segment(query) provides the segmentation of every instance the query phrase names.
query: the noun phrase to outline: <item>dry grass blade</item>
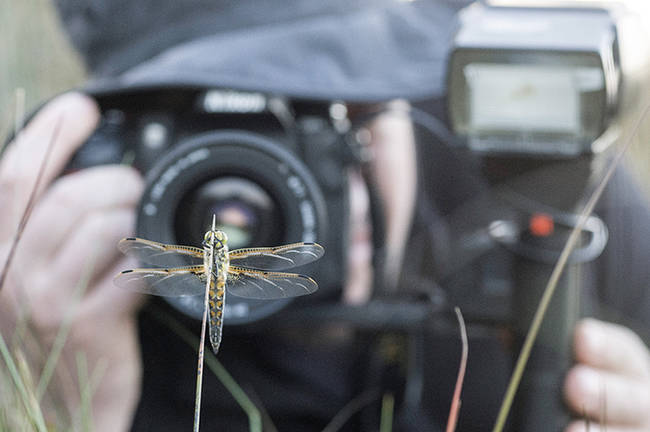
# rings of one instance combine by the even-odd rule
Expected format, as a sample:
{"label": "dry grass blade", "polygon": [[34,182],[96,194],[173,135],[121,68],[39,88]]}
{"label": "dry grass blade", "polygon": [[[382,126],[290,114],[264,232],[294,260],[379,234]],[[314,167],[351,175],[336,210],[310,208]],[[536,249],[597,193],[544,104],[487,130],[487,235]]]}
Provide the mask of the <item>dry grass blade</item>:
{"label": "dry grass blade", "polygon": [[501,432],[504,427],[525,368],[545,315],[561,275],[590,215],[603,192],[637,134],[642,123],[650,111],[650,105],[647,105],[636,120],[630,133],[608,167],[605,173],[585,205],[575,226],[571,232],[559,258],[552,272],[532,321],[531,326],[527,334],[512,375],[494,427],[492,432]]}
{"label": "dry grass blade", "polygon": [[44,156],[41,162],[35,183],[32,189],[13,239],[7,257],[0,273],[0,292],[2,289],[16,249],[35,203],[37,193],[49,159],[53,148],[54,143],[57,139],[62,125],[62,116],[57,121],[54,128],[52,136],[49,142]]}
{"label": "dry grass blade", "polygon": [[466,329],[462,314],[459,308],[455,307],[455,312],[460,326],[462,345],[462,349],[461,360],[450,411],[447,425],[446,432],[451,432],[455,431],[461,404],[461,393],[467,364],[468,352],[468,341]]}
{"label": "dry grass blade", "polygon": [[[24,88],[16,88],[15,93],[15,101],[16,99],[15,107],[14,130],[14,137],[17,137],[24,125],[25,113],[25,99],[26,93]],[[1,148],[0,151],[1,154]]]}
{"label": "dry grass blade", "polygon": [[211,237],[209,245],[208,258],[208,266],[206,276],[206,286],[205,291],[201,333],[198,350],[197,380],[196,383],[195,410],[193,431],[198,432],[200,421],[200,409],[202,392],[203,370],[207,318],[209,302],[209,291],[214,282],[213,278],[214,248],[214,240],[215,220],[216,216],[213,215]]}
{"label": "dry grass blade", "polygon": [[32,374],[26,358],[22,350],[18,347],[13,349],[13,353],[18,370],[28,398],[28,401],[31,407],[30,412],[35,413],[40,417],[41,410],[36,396],[34,390],[34,383]]}
{"label": "dry grass blade", "polygon": [[[25,88],[16,88],[14,94],[15,107],[14,114],[14,124],[13,135],[15,140],[21,130],[24,123],[25,113]],[[4,116],[0,116],[0,155],[4,154],[5,147],[9,142],[2,132],[2,128],[5,123],[10,124],[10,114],[7,114],[6,119]]]}
{"label": "dry grass blade", "polygon": [[19,394],[25,410],[33,424],[34,429],[40,432],[47,432],[44,419],[39,409],[32,404],[32,400],[29,395],[26,384],[21,377],[19,370],[1,334],[0,335],[0,352],[8,369],[10,375]]}

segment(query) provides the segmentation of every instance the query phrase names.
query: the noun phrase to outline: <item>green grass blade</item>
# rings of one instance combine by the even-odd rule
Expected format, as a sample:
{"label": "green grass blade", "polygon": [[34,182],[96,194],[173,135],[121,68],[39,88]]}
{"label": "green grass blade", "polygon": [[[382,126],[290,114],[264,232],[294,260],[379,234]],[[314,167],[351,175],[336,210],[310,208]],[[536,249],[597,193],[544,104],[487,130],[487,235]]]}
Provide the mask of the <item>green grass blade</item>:
{"label": "green grass blade", "polygon": [[371,389],[372,390],[367,390],[355,397],[344,406],[332,419],[328,425],[324,428],[322,432],[335,432],[340,430],[353,415],[380,398],[377,390]]}
{"label": "green grass blade", "polygon": [[[207,352],[205,362],[209,368],[226,388],[247,415],[249,420],[249,428],[250,432],[261,432],[262,428],[261,413],[255,405],[233,378],[227,371],[212,352]],[[199,342],[198,338],[172,317],[156,309],[152,308],[152,316],[161,323],[168,327],[184,341],[194,349]]]}
{"label": "green grass blade", "polygon": [[89,381],[87,359],[83,352],[77,352],[76,355],[78,382],[80,393],[80,412],[81,430],[87,432],[91,432],[93,428],[90,380]]}
{"label": "green grass blade", "polygon": [[39,402],[40,402],[50,382],[69,333],[74,315],[74,312],[78,305],[89,283],[93,272],[96,253],[93,253],[90,260],[86,266],[82,275],[76,287],[69,307],[60,326],[56,336],[51,350],[48,356],[36,389],[36,395]]}
{"label": "green grass blade", "polygon": [[262,427],[261,416],[260,412],[254,404],[248,397],[241,387],[237,383],[218,360],[214,354],[209,352],[205,360],[209,368],[217,377],[228,390],[233,397],[247,414],[249,418],[249,428],[250,432],[262,432]]}
{"label": "green grass blade", "polygon": [[394,395],[388,393],[383,396],[382,400],[382,404],[380,426],[380,432],[391,432],[393,423],[394,411]]}

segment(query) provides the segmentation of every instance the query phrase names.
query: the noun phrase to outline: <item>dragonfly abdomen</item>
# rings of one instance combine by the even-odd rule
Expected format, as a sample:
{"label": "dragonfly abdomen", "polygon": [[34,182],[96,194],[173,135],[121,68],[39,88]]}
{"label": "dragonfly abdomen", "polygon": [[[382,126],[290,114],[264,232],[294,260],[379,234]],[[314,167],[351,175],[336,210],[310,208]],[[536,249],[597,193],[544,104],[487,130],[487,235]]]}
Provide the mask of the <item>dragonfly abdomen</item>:
{"label": "dragonfly abdomen", "polygon": [[225,305],[225,290],[228,262],[227,248],[222,248],[217,251],[215,262],[217,270],[211,279],[210,289],[208,294],[209,298],[210,330],[210,340],[214,353],[217,354],[222,339],[223,317],[223,312]]}

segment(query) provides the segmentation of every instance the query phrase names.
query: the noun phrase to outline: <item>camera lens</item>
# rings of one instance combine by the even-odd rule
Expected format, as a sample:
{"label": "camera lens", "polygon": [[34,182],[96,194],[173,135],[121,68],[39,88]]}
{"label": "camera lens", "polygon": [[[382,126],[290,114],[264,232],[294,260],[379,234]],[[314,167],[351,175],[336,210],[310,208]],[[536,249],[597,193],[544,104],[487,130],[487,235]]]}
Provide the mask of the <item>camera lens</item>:
{"label": "camera lens", "polygon": [[[245,131],[219,130],[193,136],[177,142],[147,173],[147,184],[140,203],[136,233],[141,237],[165,243],[180,244],[200,247],[205,232],[211,227],[212,215],[216,216],[218,227],[227,233],[231,250],[242,247],[271,246],[301,241],[327,243],[327,212],[322,192],[313,176],[303,163],[281,143],[260,135]],[[224,313],[226,324],[239,324],[251,322],[275,313],[289,303],[291,299],[268,301],[229,296]],[[180,311],[200,319],[203,309],[203,295],[164,298]],[[189,265],[179,257],[177,266]],[[305,271],[318,277],[311,269]]]}
{"label": "camera lens", "polygon": [[233,249],[258,245],[276,245],[281,243],[285,236],[282,226],[283,217],[273,197],[257,183],[245,178],[228,176],[210,180],[189,193],[180,201],[175,218],[175,230],[178,242],[182,244],[195,245],[201,243],[204,233],[203,227],[210,226],[212,215],[216,216],[217,228],[228,233],[229,247]]}

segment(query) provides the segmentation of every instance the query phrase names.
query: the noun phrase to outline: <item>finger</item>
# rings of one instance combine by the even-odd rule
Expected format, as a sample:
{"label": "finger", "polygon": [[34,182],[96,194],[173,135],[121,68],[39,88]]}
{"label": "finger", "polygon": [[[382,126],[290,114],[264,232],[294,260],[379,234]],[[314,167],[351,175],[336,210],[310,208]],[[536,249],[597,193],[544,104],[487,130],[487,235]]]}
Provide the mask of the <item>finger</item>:
{"label": "finger", "polygon": [[79,299],[80,303],[75,308],[75,314],[82,313],[87,298],[96,287],[99,279],[103,278],[104,274],[121,256],[116,246],[120,237],[131,234],[134,220],[133,212],[126,209],[116,209],[112,211],[88,215],[66,243],[62,246],[57,258],[46,263],[46,267],[35,266],[28,276],[29,280],[25,287],[31,310],[32,320],[35,326],[46,333],[59,327],[66,313],[70,310],[71,300]]}
{"label": "finger", "polygon": [[148,296],[123,289],[114,285],[113,280],[115,276],[125,269],[132,268],[137,262],[132,258],[121,256],[104,274],[98,284],[98,287],[90,295],[88,299],[88,312],[94,315],[100,315],[113,314],[119,316],[126,316],[132,314],[147,300]]}
{"label": "finger", "polygon": [[[0,233],[3,239],[12,234],[14,226],[17,223],[15,213],[19,218],[25,206],[38,174],[39,169],[49,146],[52,144],[52,151],[48,157],[39,189],[42,192],[52,180],[56,177],[66,164],[70,157],[94,130],[99,119],[99,110],[94,101],[88,97],[78,93],[69,93],[56,98],[44,107],[10,145],[0,161],[0,201],[4,208],[18,209],[18,211],[3,212]],[[51,143],[54,136],[55,141]]]}
{"label": "finger", "polygon": [[[83,170],[58,179],[36,207],[23,235],[21,247],[22,251],[34,251],[37,255],[33,259],[41,262],[51,260],[70,237],[88,214],[101,212],[107,209],[124,208],[133,209],[139,200],[143,186],[141,176],[133,169],[125,166],[107,165]],[[88,241],[92,241],[92,236],[89,232]]]}
{"label": "finger", "polygon": [[122,255],[117,248],[117,244],[120,239],[132,235],[135,222],[135,215],[132,209],[124,208],[117,208],[98,212],[89,213],[70,235],[66,239],[52,263],[52,273],[63,287],[74,287],[83,276],[87,274],[89,286],[93,286]]}
{"label": "finger", "polygon": [[565,384],[565,398],[573,411],[594,420],[606,419],[608,423],[620,425],[638,426],[647,422],[650,409],[650,386],[647,380],[641,380],[624,376],[582,365],[577,365],[570,370],[567,376]]}
{"label": "finger", "polygon": [[648,429],[644,429],[635,427],[630,427],[620,426],[620,427],[605,425],[602,428],[597,421],[592,421],[587,424],[587,422],[583,420],[579,420],[571,423],[565,430],[565,432],[644,432]]}
{"label": "finger", "polygon": [[596,368],[624,374],[633,377],[650,377],[650,355],[643,341],[631,330],[622,326],[593,319],[584,319],[577,325],[574,337],[575,356],[578,362]]}

